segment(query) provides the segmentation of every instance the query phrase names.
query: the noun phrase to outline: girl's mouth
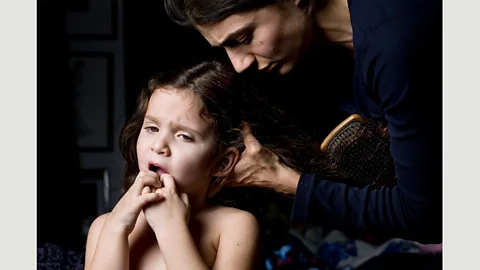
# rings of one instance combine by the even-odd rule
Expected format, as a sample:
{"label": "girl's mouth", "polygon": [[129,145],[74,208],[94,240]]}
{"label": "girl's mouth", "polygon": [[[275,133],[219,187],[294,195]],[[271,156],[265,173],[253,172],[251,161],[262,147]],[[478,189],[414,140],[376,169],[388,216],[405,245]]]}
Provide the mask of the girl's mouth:
{"label": "girl's mouth", "polygon": [[161,174],[168,173],[165,169],[163,169],[160,165],[155,163],[149,162],[149,166],[148,167],[150,171],[156,172],[158,176],[161,176]]}

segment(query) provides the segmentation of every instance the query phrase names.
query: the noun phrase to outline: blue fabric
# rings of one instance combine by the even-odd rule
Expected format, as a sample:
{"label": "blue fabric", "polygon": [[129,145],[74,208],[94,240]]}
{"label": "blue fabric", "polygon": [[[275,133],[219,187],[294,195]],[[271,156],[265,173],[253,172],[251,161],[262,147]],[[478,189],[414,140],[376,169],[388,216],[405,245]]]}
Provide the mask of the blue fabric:
{"label": "blue fabric", "polygon": [[284,235],[267,235],[262,246],[262,257],[264,264],[262,269],[269,270],[284,270],[288,269],[303,270],[327,270],[340,269],[344,270],[357,269],[373,258],[388,254],[420,254],[421,251],[418,243],[401,239],[391,239],[379,245],[373,245],[358,239],[351,239],[339,232],[331,234],[321,241],[315,254],[310,251],[298,237],[287,233]]}
{"label": "blue fabric", "polygon": [[60,269],[65,270],[84,270],[84,262],[85,256],[84,251],[75,250],[57,244],[51,243],[41,243],[37,248],[37,270],[56,270]]}

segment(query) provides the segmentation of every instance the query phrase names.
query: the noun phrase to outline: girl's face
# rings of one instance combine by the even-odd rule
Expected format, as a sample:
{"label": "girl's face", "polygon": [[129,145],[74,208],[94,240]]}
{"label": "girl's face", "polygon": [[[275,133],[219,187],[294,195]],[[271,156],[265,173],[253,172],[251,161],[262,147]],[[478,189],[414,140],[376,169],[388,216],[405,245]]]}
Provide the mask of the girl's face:
{"label": "girl's face", "polygon": [[281,74],[285,74],[291,71],[304,54],[310,43],[313,27],[306,12],[298,7],[294,1],[267,6],[257,10],[241,13],[233,14],[222,21],[218,23],[207,25],[197,25],[196,27],[209,43],[213,46],[219,46],[224,47],[231,61],[237,72],[242,72],[254,64],[258,70],[269,72],[277,72]]}
{"label": "girl's face", "polygon": [[138,165],[140,170],[148,168],[153,164],[158,174],[167,173],[174,177],[178,189],[190,195],[197,194],[204,197],[211,181],[213,167],[215,163],[216,143],[212,124],[201,115],[201,102],[198,96],[190,91],[166,89],[156,89],[151,96],[137,143],[137,151]]}

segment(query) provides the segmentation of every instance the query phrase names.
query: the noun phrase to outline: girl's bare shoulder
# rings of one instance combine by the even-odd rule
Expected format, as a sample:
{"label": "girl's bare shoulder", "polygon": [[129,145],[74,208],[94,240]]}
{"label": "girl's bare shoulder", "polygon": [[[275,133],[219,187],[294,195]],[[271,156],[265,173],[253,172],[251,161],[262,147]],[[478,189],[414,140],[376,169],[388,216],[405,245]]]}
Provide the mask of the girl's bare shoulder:
{"label": "girl's bare shoulder", "polygon": [[239,226],[258,226],[256,217],[249,212],[236,208],[219,205],[212,205],[203,211],[203,218],[209,222],[217,224],[221,226],[221,227],[226,226],[238,225]]}

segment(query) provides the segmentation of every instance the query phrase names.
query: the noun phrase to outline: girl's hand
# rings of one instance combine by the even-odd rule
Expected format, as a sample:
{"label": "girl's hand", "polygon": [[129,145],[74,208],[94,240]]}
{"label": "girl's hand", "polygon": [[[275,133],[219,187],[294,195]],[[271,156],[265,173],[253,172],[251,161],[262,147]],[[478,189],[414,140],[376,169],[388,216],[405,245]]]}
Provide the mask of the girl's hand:
{"label": "girl's hand", "polygon": [[162,187],[162,185],[157,174],[156,173],[145,169],[141,171],[137,176],[134,183],[118,202],[110,214],[106,223],[107,227],[118,232],[123,233],[127,236],[133,231],[138,217],[143,206],[151,202],[162,200],[162,193],[152,193],[151,190]]}
{"label": "girl's hand", "polygon": [[168,174],[162,174],[160,180],[164,187],[156,190],[155,193],[160,195],[163,199],[162,201],[149,204],[144,207],[144,212],[147,222],[156,234],[169,233],[171,227],[181,224],[188,224],[190,213],[190,206],[187,194],[184,193],[178,194],[176,189],[175,182],[172,176]]}

